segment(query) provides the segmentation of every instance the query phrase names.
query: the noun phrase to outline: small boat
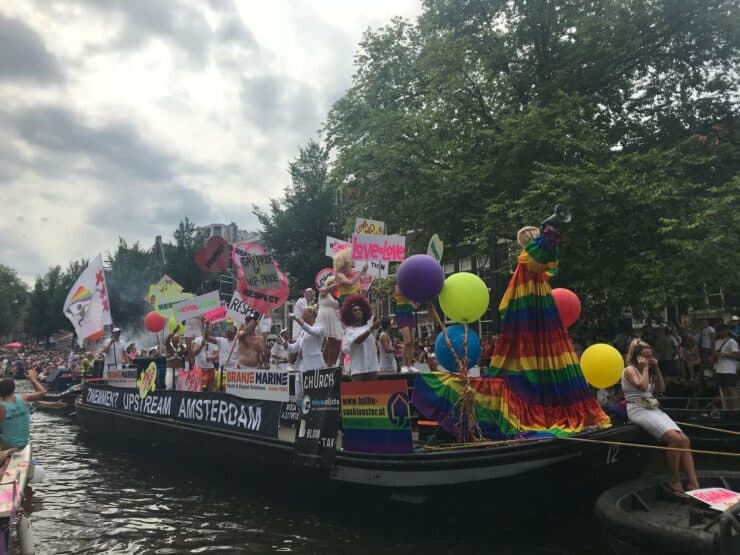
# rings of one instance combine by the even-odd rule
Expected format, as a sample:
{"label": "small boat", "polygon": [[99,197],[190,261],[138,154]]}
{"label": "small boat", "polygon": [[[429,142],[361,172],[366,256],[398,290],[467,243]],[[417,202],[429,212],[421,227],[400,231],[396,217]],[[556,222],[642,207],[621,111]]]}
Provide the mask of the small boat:
{"label": "small boat", "polygon": [[59,414],[71,414],[74,410],[74,401],[82,392],[83,388],[82,384],[75,384],[61,392],[56,392],[48,393],[41,399],[35,410]]}
{"label": "small boat", "polygon": [[[740,504],[724,512],[712,509],[700,501],[671,494],[663,485],[667,481],[665,476],[629,482],[612,488],[602,494],[595,505],[595,514],[601,524],[611,550],[616,555],[646,555],[670,553],[676,555],[737,555],[740,551]],[[740,492],[740,471],[705,471],[698,474],[702,488],[718,487]]]}
{"label": "small boat", "polygon": [[16,450],[2,467],[2,477],[0,481],[0,530],[3,534],[0,538],[0,554],[8,553],[11,539],[11,525],[16,522],[16,541],[18,545],[18,551],[24,555],[34,553],[34,548],[30,525],[30,521],[25,513],[24,506],[27,484],[31,478],[33,466],[31,456],[31,445],[27,444],[23,449]]}

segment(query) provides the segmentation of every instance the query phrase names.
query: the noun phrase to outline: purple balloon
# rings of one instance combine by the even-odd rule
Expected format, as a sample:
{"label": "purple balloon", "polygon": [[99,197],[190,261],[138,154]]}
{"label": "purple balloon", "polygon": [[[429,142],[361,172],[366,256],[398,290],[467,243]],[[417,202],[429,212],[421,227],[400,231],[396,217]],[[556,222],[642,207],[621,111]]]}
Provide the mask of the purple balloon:
{"label": "purple balloon", "polygon": [[400,265],[397,271],[397,284],[402,294],[415,302],[420,303],[430,302],[438,296],[444,285],[445,276],[442,266],[431,256],[424,254],[417,254],[405,259]]}

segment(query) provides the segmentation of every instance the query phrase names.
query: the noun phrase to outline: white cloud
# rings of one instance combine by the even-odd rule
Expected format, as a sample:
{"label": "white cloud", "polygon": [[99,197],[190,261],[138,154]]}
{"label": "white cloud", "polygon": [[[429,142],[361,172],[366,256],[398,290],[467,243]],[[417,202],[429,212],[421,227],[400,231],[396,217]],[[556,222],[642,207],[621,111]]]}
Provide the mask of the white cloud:
{"label": "white cloud", "polygon": [[143,0],[18,0],[0,5],[0,200],[4,216],[0,221],[0,262],[16,268],[27,281],[54,265],[116,247],[118,235],[148,246],[156,233],[169,237],[180,219],[187,216],[200,223],[235,220],[242,228],[255,228],[251,205],[279,195],[288,182],[287,163],[320,127],[330,106],[350,85],[355,51],[364,29],[387,24],[392,16],[416,17],[421,9],[418,0],[315,1],[291,0],[261,2],[222,0],[181,0],[166,2]]}

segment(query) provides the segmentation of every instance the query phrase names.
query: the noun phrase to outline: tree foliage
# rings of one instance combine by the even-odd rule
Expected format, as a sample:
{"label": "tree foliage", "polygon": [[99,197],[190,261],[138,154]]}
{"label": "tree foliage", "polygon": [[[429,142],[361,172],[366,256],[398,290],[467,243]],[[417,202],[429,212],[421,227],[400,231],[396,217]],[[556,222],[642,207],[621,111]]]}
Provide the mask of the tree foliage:
{"label": "tree foliage", "polygon": [[334,215],[334,191],[329,185],[328,177],[327,154],[316,141],[310,141],[305,147],[299,149],[299,156],[288,165],[292,183],[285,188],[284,195],[281,199],[271,199],[268,213],[255,207],[254,212],[263,228],[262,237],[265,244],[281,264],[281,268],[290,274],[293,290],[312,286],[317,271],[331,263],[324,253],[326,235],[331,231]]}
{"label": "tree foliage", "polygon": [[512,238],[519,226],[540,222],[558,201],[571,205],[575,218],[564,234],[562,272],[555,284],[578,290],[593,317],[618,316],[623,307],[652,310],[681,301],[702,304],[704,288],[738,292],[740,217],[738,213],[738,116],[739,4],[731,0],[683,0],[675,2],[648,0],[425,0],[423,13],[415,24],[399,19],[363,36],[352,88],[332,107],[324,130],[333,155],[332,182],[343,194],[345,214],[383,218],[392,225],[440,233],[448,244],[473,240],[486,250],[496,237]]}

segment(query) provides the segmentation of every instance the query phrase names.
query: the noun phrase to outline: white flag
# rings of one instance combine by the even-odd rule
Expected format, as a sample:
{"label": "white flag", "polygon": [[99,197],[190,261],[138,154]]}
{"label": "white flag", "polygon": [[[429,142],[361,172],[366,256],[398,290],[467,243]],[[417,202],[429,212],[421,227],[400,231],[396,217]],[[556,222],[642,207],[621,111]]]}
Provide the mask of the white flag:
{"label": "white flag", "polygon": [[78,343],[81,347],[85,338],[101,330],[104,325],[112,324],[107,288],[102,263],[102,258],[99,254],[95,259],[91,260],[88,266],[79,277],[70,290],[66,298],[63,309],[64,314],[72,323],[78,338]]}

